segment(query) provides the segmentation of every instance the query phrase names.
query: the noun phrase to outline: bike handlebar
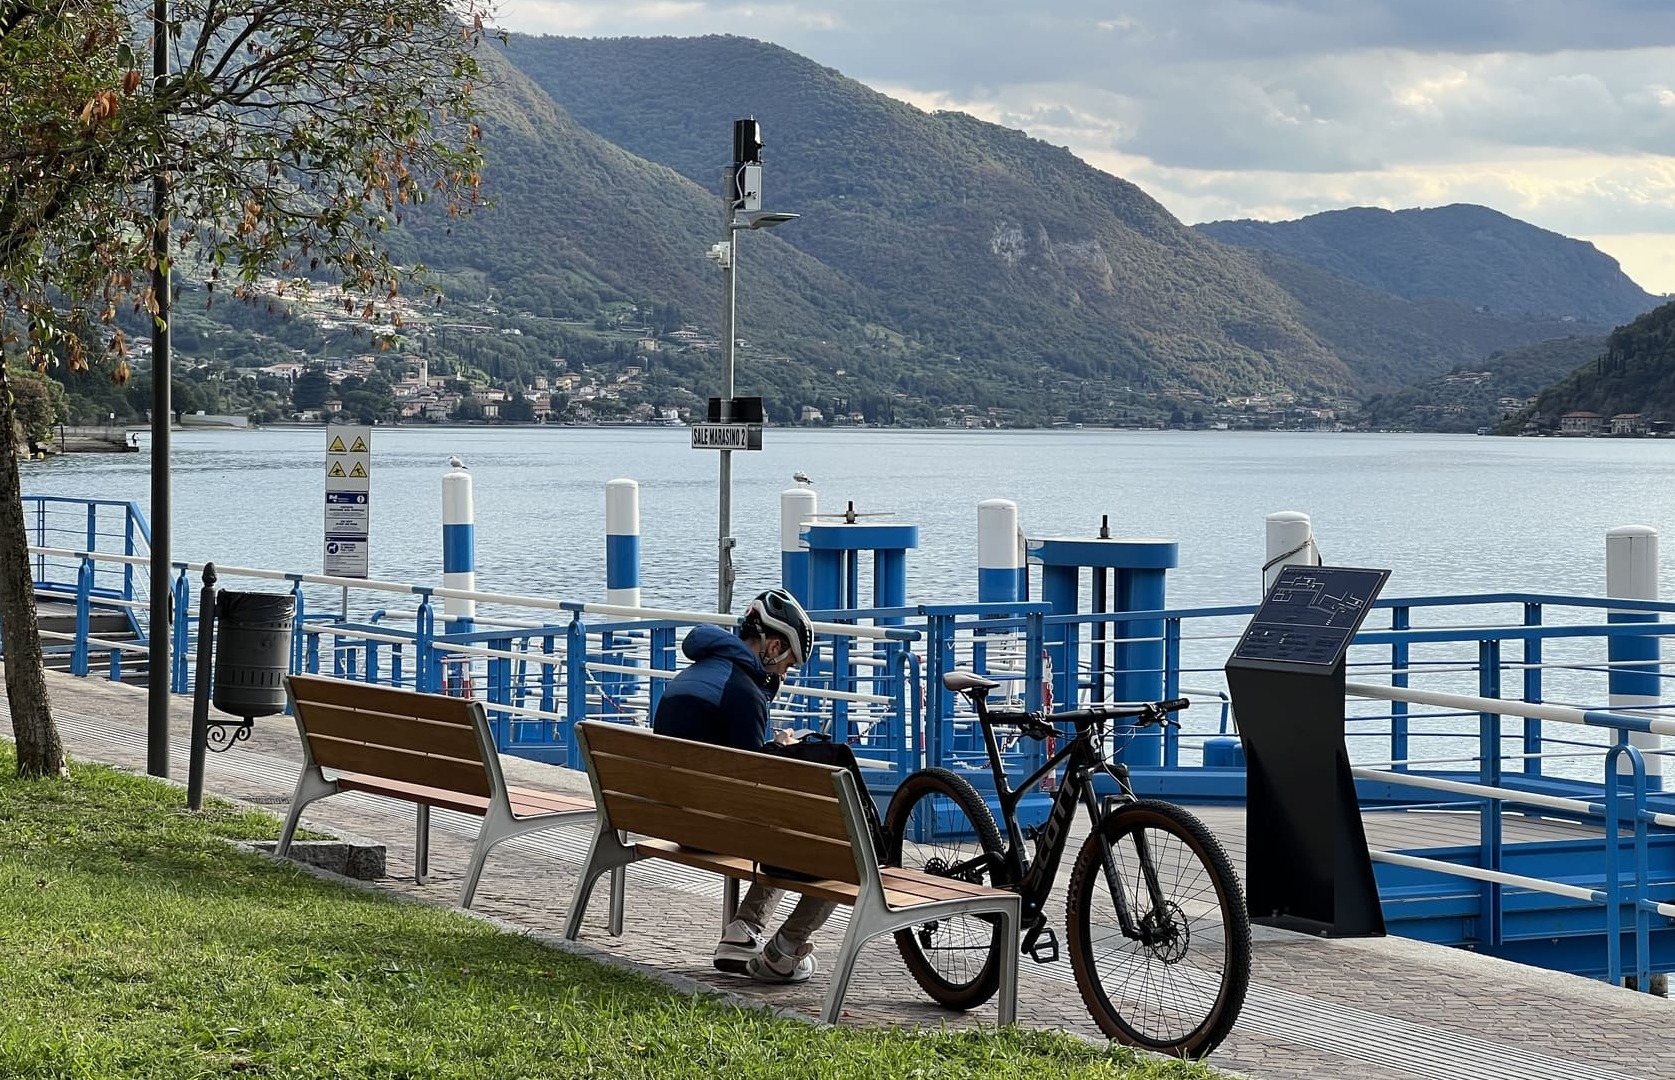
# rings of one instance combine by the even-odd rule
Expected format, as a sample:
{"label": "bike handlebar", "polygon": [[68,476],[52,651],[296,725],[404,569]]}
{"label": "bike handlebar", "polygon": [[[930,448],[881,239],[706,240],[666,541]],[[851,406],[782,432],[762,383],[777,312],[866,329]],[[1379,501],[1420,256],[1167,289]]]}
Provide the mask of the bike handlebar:
{"label": "bike handlebar", "polygon": [[1050,714],[1020,710],[983,710],[991,723],[1018,726],[1027,737],[1041,739],[1057,734],[1054,724],[1069,723],[1079,727],[1108,720],[1135,719],[1137,727],[1168,724],[1170,714],[1190,707],[1189,699],[1179,698],[1137,705],[1094,705],[1082,709]]}

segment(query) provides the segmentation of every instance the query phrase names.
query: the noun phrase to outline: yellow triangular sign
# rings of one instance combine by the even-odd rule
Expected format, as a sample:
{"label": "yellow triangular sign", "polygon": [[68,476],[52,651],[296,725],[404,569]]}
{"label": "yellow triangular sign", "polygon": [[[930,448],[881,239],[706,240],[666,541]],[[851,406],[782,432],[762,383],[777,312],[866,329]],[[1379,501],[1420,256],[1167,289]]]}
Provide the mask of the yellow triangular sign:
{"label": "yellow triangular sign", "polygon": [[349,452],[354,453],[364,453],[368,452],[368,447],[362,438],[356,437],[351,447]]}
{"label": "yellow triangular sign", "polygon": [[342,453],[347,452],[344,444],[340,436],[336,436],[332,441],[328,448],[328,453]]}
{"label": "yellow triangular sign", "polygon": [[353,465],[349,475],[352,478],[367,478],[367,473],[362,464],[358,462]]}
{"label": "yellow triangular sign", "polygon": [[334,462],[328,471],[328,476],[333,477],[343,477],[346,475],[340,463]]}

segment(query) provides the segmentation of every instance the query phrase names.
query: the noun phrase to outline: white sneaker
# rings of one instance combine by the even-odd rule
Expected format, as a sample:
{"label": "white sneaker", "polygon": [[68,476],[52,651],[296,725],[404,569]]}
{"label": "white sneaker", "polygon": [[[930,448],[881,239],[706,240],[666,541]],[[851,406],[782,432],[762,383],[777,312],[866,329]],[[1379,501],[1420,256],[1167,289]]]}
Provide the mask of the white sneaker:
{"label": "white sneaker", "polygon": [[760,954],[765,944],[763,933],[742,920],[735,919],[725,928],[722,938],[715,948],[713,955],[713,965],[719,970],[733,974],[745,974],[750,962]]}
{"label": "white sneaker", "polygon": [[801,983],[807,981],[817,969],[812,943],[804,942],[793,951],[785,951],[782,937],[776,934],[748,964],[747,971],[752,978],[760,981],[774,983]]}

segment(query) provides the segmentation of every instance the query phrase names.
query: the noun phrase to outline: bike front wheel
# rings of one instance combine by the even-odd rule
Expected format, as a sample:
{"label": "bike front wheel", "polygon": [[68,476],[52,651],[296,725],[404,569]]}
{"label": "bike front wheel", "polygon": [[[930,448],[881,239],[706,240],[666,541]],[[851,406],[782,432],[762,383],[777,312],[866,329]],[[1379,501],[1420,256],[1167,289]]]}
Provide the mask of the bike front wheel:
{"label": "bike front wheel", "polygon": [[[1213,1050],[1230,1032],[1242,1008],[1250,973],[1250,925],[1239,880],[1217,839],[1194,815],[1168,802],[1142,801],[1118,807],[1085,842],[1076,861],[1067,902],[1069,956],[1083,1000],[1103,1033],[1117,1041],[1176,1056],[1199,1058]],[[1131,917],[1126,928],[1117,908],[1120,899]]]}
{"label": "bike front wheel", "polygon": [[[929,768],[913,773],[900,785],[888,808],[885,819],[886,847],[884,864],[984,885],[999,886],[1003,864],[1000,834],[986,803],[965,779],[943,768]],[[930,997],[945,1007],[967,1011],[988,1001],[998,989],[1002,942],[998,921],[994,917],[962,914],[918,924],[895,933],[896,944],[911,974]]]}

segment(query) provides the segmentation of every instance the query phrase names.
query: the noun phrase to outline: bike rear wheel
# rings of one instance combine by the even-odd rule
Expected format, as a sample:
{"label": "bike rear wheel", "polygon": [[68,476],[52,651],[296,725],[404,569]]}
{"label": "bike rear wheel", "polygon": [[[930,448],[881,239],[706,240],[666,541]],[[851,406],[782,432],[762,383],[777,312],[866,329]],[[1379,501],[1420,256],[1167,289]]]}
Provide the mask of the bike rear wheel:
{"label": "bike rear wheel", "polygon": [[[1231,1030],[1244,1002],[1250,974],[1250,926],[1239,879],[1214,835],[1192,814],[1168,802],[1142,801],[1118,807],[1085,842],[1076,860],[1067,901],[1068,954],[1084,1001],[1102,1032],[1118,1041],[1177,1056],[1199,1058],[1216,1048]],[[1133,919],[1135,934],[1124,932],[1106,876],[1105,855],[1107,849]],[[1145,863],[1155,872],[1160,903],[1154,902]]]}
{"label": "bike rear wheel", "polygon": [[[985,802],[965,779],[943,768],[929,768],[913,773],[900,785],[888,808],[884,824],[887,841],[884,864],[991,886],[1005,884],[996,878],[1003,866],[1000,833]],[[958,915],[912,926],[894,934],[898,949],[915,980],[934,1001],[950,1009],[969,1010],[986,1002],[998,989],[1001,945],[999,927],[994,917]]]}

